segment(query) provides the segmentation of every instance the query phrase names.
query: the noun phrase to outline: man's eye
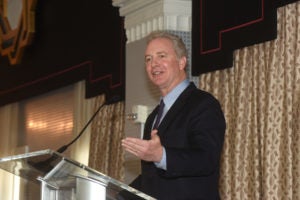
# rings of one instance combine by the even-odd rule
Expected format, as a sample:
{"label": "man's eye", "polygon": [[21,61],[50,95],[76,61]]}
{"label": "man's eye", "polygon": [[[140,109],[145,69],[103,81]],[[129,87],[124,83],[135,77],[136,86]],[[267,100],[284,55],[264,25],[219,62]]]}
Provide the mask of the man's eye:
{"label": "man's eye", "polygon": [[160,54],[159,57],[160,58],[164,58],[166,56],[164,54]]}
{"label": "man's eye", "polygon": [[148,63],[151,61],[151,58],[145,58],[145,62]]}

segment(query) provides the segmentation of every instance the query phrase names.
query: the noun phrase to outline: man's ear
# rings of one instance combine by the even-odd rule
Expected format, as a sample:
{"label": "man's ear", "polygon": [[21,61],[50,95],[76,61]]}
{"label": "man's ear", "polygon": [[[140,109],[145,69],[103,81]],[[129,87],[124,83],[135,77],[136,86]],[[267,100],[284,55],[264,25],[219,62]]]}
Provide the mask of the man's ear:
{"label": "man's ear", "polygon": [[184,56],[180,58],[179,62],[179,66],[181,70],[184,70],[186,66],[187,60],[188,59]]}

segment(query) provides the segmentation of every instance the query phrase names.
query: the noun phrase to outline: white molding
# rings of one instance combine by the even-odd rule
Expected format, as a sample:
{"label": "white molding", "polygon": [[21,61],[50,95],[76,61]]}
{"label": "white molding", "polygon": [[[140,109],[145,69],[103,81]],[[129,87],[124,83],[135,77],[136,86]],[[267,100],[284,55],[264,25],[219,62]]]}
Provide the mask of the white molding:
{"label": "white molding", "polygon": [[125,17],[125,26],[127,37],[127,43],[135,41],[140,39],[144,37],[152,31],[157,30],[164,30],[187,31],[191,31],[191,12],[192,6],[191,0],[113,0],[113,6],[119,7],[119,11],[120,15]]}

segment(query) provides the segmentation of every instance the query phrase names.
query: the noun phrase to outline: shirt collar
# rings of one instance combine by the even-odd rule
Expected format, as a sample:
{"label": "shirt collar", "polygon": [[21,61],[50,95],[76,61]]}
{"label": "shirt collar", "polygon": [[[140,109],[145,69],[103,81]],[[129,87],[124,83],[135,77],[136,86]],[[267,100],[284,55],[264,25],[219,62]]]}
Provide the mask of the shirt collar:
{"label": "shirt collar", "polygon": [[181,93],[187,88],[189,84],[189,80],[186,79],[179,84],[170,92],[165,96],[163,98],[165,104],[165,108],[164,110],[165,112],[169,110],[170,108],[174,103]]}

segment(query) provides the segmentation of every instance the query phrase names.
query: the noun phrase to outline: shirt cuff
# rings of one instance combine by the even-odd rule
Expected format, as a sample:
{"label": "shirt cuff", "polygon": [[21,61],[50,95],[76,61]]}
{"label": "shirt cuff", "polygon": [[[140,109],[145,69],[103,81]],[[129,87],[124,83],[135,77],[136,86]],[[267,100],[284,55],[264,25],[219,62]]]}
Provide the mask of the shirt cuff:
{"label": "shirt cuff", "polygon": [[157,166],[155,167],[166,170],[167,169],[166,162],[166,152],[164,146],[163,149],[163,153],[162,158],[160,162],[155,162],[153,163]]}

